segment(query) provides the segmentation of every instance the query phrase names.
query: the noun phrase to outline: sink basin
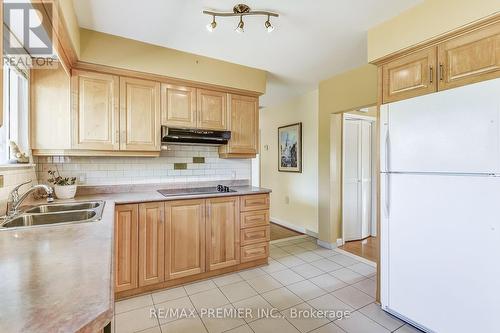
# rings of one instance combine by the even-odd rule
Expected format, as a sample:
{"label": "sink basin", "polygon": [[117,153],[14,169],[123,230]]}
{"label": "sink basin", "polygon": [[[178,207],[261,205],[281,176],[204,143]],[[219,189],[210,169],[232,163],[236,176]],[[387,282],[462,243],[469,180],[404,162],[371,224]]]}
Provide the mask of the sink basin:
{"label": "sink basin", "polygon": [[5,228],[21,227],[32,226],[53,224],[60,223],[72,223],[85,222],[98,221],[95,218],[97,214],[94,210],[85,210],[83,211],[76,211],[57,213],[35,214],[31,214],[21,215],[9,221],[2,226]]}
{"label": "sink basin", "polygon": [[67,203],[45,204],[33,207],[30,207],[26,210],[22,210],[20,214],[7,219],[0,225],[0,229],[5,228],[16,228],[40,226],[44,226],[58,224],[66,224],[88,222],[95,222],[100,220],[104,209],[104,201],[91,201],[89,202],[77,202]]}
{"label": "sink basin", "polygon": [[41,205],[28,209],[25,213],[43,213],[58,212],[69,211],[82,210],[95,209],[101,206],[103,202],[83,202],[81,203],[73,203],[51,204]]}

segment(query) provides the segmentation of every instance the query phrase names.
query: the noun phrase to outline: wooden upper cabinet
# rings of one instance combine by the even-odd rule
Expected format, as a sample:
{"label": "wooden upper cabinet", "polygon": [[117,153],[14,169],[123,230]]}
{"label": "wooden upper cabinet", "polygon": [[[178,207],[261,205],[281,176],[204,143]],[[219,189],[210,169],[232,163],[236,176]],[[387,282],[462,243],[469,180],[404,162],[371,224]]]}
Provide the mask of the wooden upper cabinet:
{"label": "wooden upper cabinet", "polygon": [[161,124],[167,126],[185,128],[196,128],[197,124],[196,101],[196,89],[191,87],[177,86],[166,84],[161,84],[161,101],[162,105],[161,118]]}
{"label": "wooden upper cabinet", "polygon": [[392,61],[383,65],[382,69],[383,81],[383,103],[387,103],[431,93],[437,91],[436,75],[437,71],[436,64],[436,48],[429,48]]}
{"label": "wooden upper cabinet", "polygon": [[115,292],[118,292],[138,288],[138,204],[131,204],[129,205],[117,205],[115,208],[115,219],[114,252]]}
{"label": "wooden upper cabinet", "polygon": [[227,106],[227,94],[222,92],[201,89],[197,89],[197,128],[203,129],[222,130],[227,130],[227,116],[226,112]]}
{"label": "wooden upper cabinet", "polygon": [[439,76],[439,90],[446,89],[495,78],[500,77],[500,21],[489,26],[446,41],[438,46]]}
{"label": "wooden upper cabinet", "polygon": [[133,78],[122,77],[120,80],[120,127],[121,131],[120,150],[139,151],[160,151],[160,83],[152,81]]}
{"label": "wooden upper cabinet", "polygon": [[255,157],[258,150],[258,132],[259,128],[258,119],[258,98],[231,94],[229,97],[229,109],[228,113],[229,121],[229,129],[231,132],[231,138],[228,144],[220,147],[219,152],[222,157]]}
{"label": "wooden upper cabinet", "polygon": [[220,198],[206,199],[207,220],[206,227],[206,241],[207,263],[207,270],[214,270],[231,266],[236,265],[240,263],[240,234],[239,211],[239,197],[224,197]]}
{"label": "wooden upper cabinet", "polygon": [[139,230],[138,261],[139,265],[138,274],[140,287],[152,284],[163,282],[165,277],[164,270],[165,261],[164,258],[164,238],[165,234],[164,229],[164,202],[153,202],[151,203],[144,203],[139,205]]}
{"label": "wooden upper cabinet", "polygon": [[165,279],[168,280],[197,274],[205,272],[205,200],[180,200],[178,201],[169,201],[165,203]]}
{"label": "wooden upper cabinet", "polygon": [[118,102],[119,90],[119,79],[117,76],[99,73],[74,70],[72,72],[71,85],[72,133],[72,149],[78,149],[101,150],[119,150],[119,106]]}

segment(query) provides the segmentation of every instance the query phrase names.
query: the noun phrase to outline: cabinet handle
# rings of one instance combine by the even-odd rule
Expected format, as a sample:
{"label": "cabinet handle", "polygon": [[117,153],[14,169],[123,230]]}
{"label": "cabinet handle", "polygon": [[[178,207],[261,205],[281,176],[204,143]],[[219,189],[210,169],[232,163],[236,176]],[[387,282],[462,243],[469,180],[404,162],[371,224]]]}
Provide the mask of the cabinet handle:
{"label": "cabinet handle", "polygon": [[431,84],[433,83],[433,79],[434,73],[433,66],[430,66],[429,74],[430,78],[430,80],[429,80]]}
{"label": "cabinet handle", "polygon": [[442,81],[444,80],[444,68],[443,64],[439,64],[439,80]]}

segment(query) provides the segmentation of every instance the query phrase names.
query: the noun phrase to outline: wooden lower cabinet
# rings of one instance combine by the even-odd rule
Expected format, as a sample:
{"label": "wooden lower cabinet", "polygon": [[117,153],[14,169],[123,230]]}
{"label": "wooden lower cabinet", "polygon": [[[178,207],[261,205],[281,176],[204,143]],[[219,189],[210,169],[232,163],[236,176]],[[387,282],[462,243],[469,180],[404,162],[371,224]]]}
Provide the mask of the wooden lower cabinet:
{"label": "wooden lower cabinet", "polygon": [[165,220],[166,224],[165,239],[165,263],[166,267],[165,276],[166,280],[184,277],[201,273],[205,271],[205,200],[182,200],[178,201],[165,202]]}
{"label": "wooden lower cabinet", "polygon": [[165,236],[164,225],[164,202],[154,202],[152,203],[144,203],[139,205],[139,244],[138,248],[139,252],[138,260],[139,264],[138,276],[139,280],[139,287],[162,282],[165,280],[165,262],[164,258],[165,250],[164,246],[165,244],[164,240]]}
{"label": "wooden lower cabinet", "polygon": [[114,239],[115,251],[114,249],[115,257],[114,263],[115,279],[115,292],[118,292],[133,289],[138,287],[138,204],[132,204],[130,205],[120,205],[116,206],[115,215],[115,235]]}
{"label": "wooden lower cabinet", "polygon": [[269,252],[269,194],[257,194],[253,195],[220,197],[203,199],[179,200],[121,205],[115,207],[115,293],[117,298],[126,297],[152,290],[160,289],[242,269],[253,267],[267,263]]}
{"label": "wooden lower cabinet", "polygon": [[235,265],[240,264],[240,233],[239,210],[239,197],[224,197],[222,198],[214,198],[206,200],[207,217],[206,222],[206,236],[207,270],[213,270]]}

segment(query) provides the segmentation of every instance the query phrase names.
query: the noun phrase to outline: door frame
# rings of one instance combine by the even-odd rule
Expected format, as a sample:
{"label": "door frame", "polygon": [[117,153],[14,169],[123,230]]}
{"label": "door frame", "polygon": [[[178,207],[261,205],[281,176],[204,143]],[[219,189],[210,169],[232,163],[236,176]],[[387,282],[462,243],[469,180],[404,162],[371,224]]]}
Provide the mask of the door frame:
{"label": "door frame", "polygon": [[342,233],[342,245],[346,244],[345,232],[344,213],[345,183],[345,151],[346,153],[345,144],[345,138],[346,132],[345,128],[346,124],[346,120],[359,120],[366,121],[371,123],[371,174],[371,204],[370,221],[369,225],[370,229],[370,236],[372,236],[374,231],[377,232],[377,186],[375,176],[376,178],[376,162],[375,155],[377,151],[376,144],[377,132],[376,127],[377,117],[355,114],[346,112],[342,114],[342,134],[341,151],[342,149],[341,158],[342,159],[341,166],[341,211]]}

